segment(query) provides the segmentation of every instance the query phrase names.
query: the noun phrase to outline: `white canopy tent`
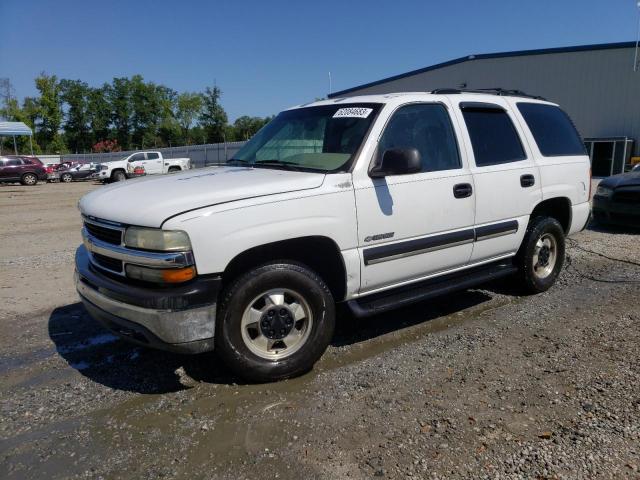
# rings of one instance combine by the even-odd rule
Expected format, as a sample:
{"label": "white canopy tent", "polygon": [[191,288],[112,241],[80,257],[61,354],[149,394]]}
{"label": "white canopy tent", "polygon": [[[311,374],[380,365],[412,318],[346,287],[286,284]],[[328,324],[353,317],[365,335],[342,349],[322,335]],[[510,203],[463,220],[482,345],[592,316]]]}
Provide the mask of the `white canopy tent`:
{"label": "white canopy tent", "polygon": [[[16,156],[18,153],[16,140],[16,136],[29,136],[31,152],[33,156],[33,149],[32,138],[33,132],[25,123],[21,122],[16,122],[0,121],[0,137],[12,137],[13,139],[14,149]],[[2,144],[0,141],[0,155],[1,153]]]}

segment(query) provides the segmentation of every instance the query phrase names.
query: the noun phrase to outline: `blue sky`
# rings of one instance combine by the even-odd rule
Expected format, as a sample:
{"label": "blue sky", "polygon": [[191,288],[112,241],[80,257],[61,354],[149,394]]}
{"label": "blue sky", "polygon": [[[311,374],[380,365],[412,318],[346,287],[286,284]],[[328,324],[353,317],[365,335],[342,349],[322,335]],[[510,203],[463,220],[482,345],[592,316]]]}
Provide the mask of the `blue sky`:
{"label": "blue sky", "polygon": [[190,1],[0,0],[0,77],[9,77],[19,97],[36,94],[32,79],[41,71],[72,79],[82,79],[95,87],[117,76],[143,75],[145,79],[161,83],[179,91],[200,91],[215,81],[223,92],[223,105],[232,119],[244,114],[265,116],[287,107],[327,95],[329,70],[335,91],[469,54],[635,40],[638,17],[637,0],[522,0],[392,1],[359,0],[291,1]]}

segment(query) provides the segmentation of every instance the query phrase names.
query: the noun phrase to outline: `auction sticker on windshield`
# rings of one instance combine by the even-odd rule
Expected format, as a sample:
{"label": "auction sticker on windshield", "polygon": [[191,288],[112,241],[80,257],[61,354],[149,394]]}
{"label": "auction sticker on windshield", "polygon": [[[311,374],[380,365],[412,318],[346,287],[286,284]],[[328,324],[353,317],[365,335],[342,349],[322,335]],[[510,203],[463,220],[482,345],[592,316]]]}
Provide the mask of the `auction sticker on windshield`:
{"label": "auction sticker on windshield", "polygon": [[337,110],[333,116],[333,118],[367,118],[374,109],[368,108],[362,108],[352,107],[350,108],[341,108]]}

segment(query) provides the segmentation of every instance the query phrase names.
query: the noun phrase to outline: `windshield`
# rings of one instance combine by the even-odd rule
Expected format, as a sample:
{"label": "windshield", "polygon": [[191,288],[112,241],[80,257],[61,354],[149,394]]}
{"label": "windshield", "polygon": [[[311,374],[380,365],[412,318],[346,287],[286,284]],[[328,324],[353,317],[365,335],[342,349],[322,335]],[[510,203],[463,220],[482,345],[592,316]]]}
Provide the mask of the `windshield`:
{"label": "windshield", "polygon": [[227,164],[246,164],[257,167],[285,168],[327,172],[348,170],[355,154],[358,150],[380,108],[380,104],[340,104],[296,109],[283,112],[261,130],[246,144],[238,152]]}

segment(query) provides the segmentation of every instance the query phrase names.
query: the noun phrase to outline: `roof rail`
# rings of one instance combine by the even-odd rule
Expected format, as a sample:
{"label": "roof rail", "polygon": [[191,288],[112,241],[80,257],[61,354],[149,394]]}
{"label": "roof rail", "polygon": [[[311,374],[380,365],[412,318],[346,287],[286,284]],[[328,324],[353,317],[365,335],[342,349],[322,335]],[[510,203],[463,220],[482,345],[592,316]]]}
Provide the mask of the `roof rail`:
{"label": "roof rail", "polygon": [[477,93],[490,94],[500,96],[512,96],[529,98],[541,100],[547,100],[540,96],[529,95],[522,91],[513,89],[493,88],[470,89],[446,88],[439,88],[431,91],[432,94],[450,94],[473,93]]}

